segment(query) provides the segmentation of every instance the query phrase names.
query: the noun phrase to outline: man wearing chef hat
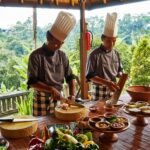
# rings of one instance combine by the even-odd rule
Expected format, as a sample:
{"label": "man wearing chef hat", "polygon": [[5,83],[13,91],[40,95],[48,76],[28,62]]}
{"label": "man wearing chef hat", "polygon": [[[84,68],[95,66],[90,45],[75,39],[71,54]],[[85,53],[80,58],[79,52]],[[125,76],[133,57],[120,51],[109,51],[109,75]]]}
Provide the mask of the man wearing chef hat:
{"label": "man wearing chef hat", "polygon": [[117,31],[117,13],[108,13],[106,17],[103,33],[101,36],[102,44],[97,48],[91,52],[88,59],[87,64],[86,76],[87,80],[92,82],[92,99],[95,100],[106,100],[110,98],[112,93],[117,90],[119,89],[119,88],[116,83],[116,77],[120,76],[121,75],[123,70],[121,64],[118,52],[114,49],[115,41],[116,43]]}
{"label": "man wearing chef hat", "polygon": [[64,52],[60,50],[60,48],[64,42],[64,41],[75,25],[76,21],[74,16],[70,13],[61,11],[55,21],[50,30],[47,31],[47,42],[43,44],[43,46],[39,48],[32,52],[29,58],[28,67],[28,81],[27,83],[29,88],[31,87],[35,90],[35,94],[33,102],[33,115],[36,116],[47,115],[51,113],[53,113],[55,105],[57,100],[61,100],[62,96],[61,97],[62,86],[63,88],[64,79],[64,77],[69,86],[69,91],[70,97],[74,95],[74,76],[70,67],[68,58]]}

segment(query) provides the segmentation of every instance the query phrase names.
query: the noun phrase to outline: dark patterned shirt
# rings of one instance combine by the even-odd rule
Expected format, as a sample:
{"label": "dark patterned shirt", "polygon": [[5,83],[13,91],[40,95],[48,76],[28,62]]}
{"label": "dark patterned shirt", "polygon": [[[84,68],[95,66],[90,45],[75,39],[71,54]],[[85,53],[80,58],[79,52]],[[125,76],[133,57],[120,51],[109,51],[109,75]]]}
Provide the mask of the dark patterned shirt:
{"label": "dark patterned shirt", "polygon": [[57,50],[54,52],[50,52],[47,47],[45,43],[42,47],[32,52],[29,58],[28,69],[28,81],[27,83],[30,88],[30,85],[40,81],[46,84],[54,87],[58,90],[61,91],[62,89],[62,85],[64,82],[64,77],[66,80],[66,82],[68,82],[74,78],[74,76],[72,73],[72,71],[69,65],[69,61],[67,57],[63,51]]}
{"label": "dark patterned shirt", "polygon": [[116,75],[117,76],[119,72],[122,72],[122,66],[120,61],[119,54],[116,50],[113,49],[112,51],[108,52],[106,51],[102,45],[100,47],[96,49],[91,52],[88,59],[87,64],[86,76],[88,80],[93,77],[96,76],[98,76],[104,79],[114,81],[115,83],[116,79]]}

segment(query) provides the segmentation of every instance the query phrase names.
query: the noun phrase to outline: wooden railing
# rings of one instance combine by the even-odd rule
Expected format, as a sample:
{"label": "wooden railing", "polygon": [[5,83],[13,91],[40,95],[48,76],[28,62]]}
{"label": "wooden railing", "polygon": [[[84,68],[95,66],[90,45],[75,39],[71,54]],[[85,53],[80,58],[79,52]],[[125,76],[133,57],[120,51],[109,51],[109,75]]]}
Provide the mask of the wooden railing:
{"label": "wooden railing", "polygon": [[[21,103],[21,101],[28,100],[27,95],[28,97],[29,91],[18,91],[16,92],[9,93],[1,95],[0,96],[0,117],[2,116],[9,115],[13,113],[19,112],[18,111],[16,103]],[[68,97],[69,93],[68,85],[64,85],[63,90],[63,95],[64,97]],[[77,84],[76,85],[76,89],[78,89],[79,88]]]}
{"label": "wooden railing", "polygon": [[27,100],[27,97],[29,93],[28,91],[18,91],[16,92],[9,93],[1,95],[0,96],[0,116],[3,116],[8,115],[14,113],[16,113],[18,111],[17,108],[16,104],[17,102],[19,103],[24,100]]}

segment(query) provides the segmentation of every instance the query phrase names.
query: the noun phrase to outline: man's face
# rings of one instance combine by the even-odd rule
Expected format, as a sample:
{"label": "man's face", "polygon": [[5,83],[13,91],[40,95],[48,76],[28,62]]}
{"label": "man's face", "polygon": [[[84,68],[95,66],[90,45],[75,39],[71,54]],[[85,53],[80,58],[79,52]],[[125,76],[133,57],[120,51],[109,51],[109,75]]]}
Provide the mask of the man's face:
{"label": "man's face", "polygon": [[112,50],[114,46],[116,41],[116,37],[105,37],[102,39],[104,47],[108,50],[111,51]]}
{"label": "man's face", "polygon": [[47,41],[47,45],[50,51],[54,51],[53,52],[57,50],[62,46],[63,42],[61,42],[55,38],[53,37],[52,37]]}

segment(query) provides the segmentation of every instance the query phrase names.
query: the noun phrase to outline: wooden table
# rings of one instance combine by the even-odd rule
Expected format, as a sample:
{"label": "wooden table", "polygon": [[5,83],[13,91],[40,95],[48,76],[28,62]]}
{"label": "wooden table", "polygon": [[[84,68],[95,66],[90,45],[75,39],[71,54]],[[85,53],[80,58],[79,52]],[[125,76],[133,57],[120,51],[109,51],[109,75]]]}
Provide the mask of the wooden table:
{"label": "wooden table", "polygon": [[[119,133],[117,133],[119,137],[118,141],[116,142],[110,142],[106,141],[101,142],[99,139],[99,137],[100,133],[95,131],[93,133],[94,141],[98,144],[99,144],[102,150],[146,150],[150,149],[150,141],[149,143],[150,135],[150,118],[148,117],[149,124],[146,126],[136,126],[132,124],[130,126],[126,131]],[[8,140],[10,143],[10,150],[27,150],[30,138],[28,137],[29,138],[15,139],[8,139]],[[44,117],[38,117],[39,121],[38,120],[39,126],[39,130],[42,130],[44,127],[46,125],[60,123],[68,123],[63,121],[58,120],[53,116],[46,116]],[[129,119],[133,119],[134,117],[127,114],[121,111],[120,110],[119,114],[128,117]],[[121,98],[127,102],[131,99],[127,96],[123,97]],[[92,116],[97,114],[91,113],[89,114]],[[87,105],[89,105],[88,103]]]}

